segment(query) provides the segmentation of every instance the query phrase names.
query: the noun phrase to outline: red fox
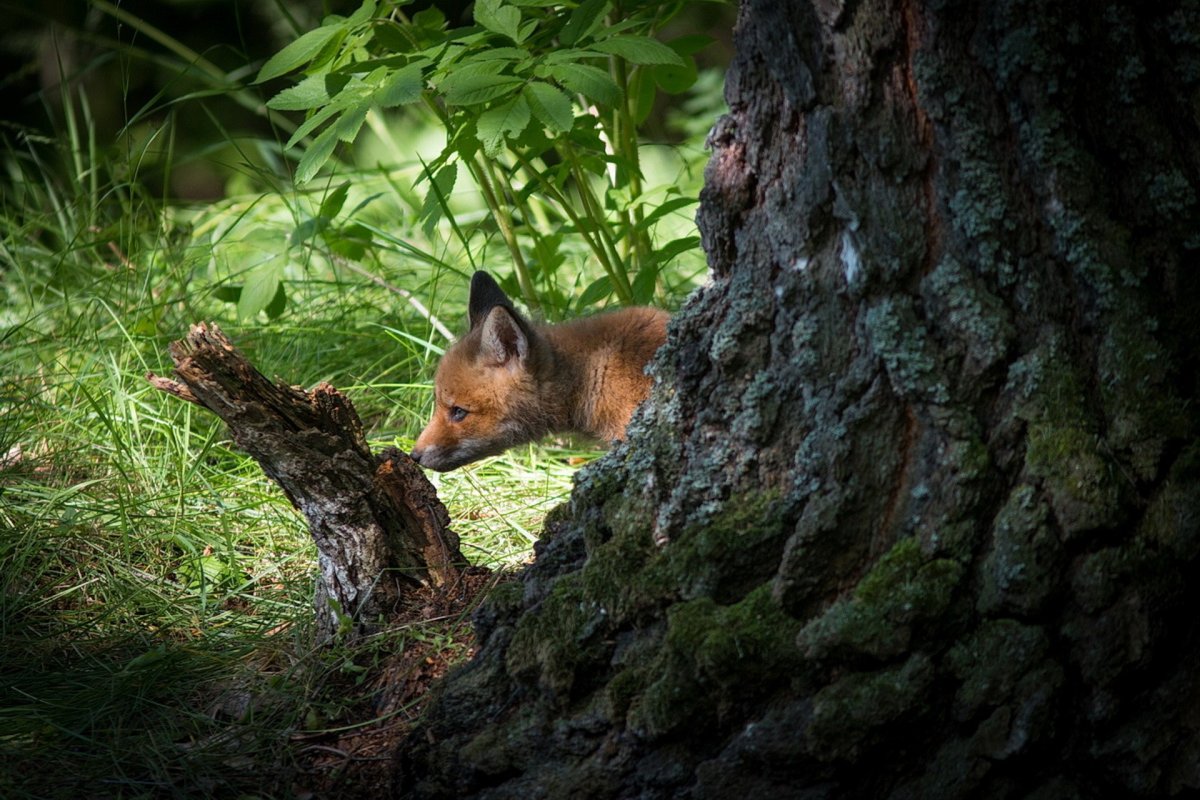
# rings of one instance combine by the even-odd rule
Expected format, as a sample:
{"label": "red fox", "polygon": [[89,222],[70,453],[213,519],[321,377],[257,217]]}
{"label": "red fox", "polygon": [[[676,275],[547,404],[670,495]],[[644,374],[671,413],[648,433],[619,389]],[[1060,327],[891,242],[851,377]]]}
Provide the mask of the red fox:
{"label": "red fox", "polygon": [[666,337],[667,312],[647,307],[627,308],[554,325],[535,325],[519,314],[503,291],[487,273],[478,270],[471,279],[469,306],[469,332],[446,352],[435,373],[433,416],[415,443],[411,458],[424,467],[445,472],[554,432],[579,432],[607,441],[621,439],[634,410],[647,396],[652,382],[643,370]]}

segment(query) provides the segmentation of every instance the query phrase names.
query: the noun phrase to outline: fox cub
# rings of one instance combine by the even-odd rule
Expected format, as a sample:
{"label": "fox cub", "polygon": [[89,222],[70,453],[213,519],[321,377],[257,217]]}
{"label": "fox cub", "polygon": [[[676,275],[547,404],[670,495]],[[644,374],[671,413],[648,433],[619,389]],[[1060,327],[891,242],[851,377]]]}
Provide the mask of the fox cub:
{"label": "fox cub", "polygon": [[647,307],[628,308],[554,325],[535,325],[519,314],[506,294],[486,272],[478,271],[471,278],[469,306],[469,332],[446,352],[436,371],[433,417],[418,438],[411,456],[419,465],[439,471],[448,471],[554,432],[579,432],[607,441],[622,438],[635,408],[647,397],[652,382],[643,369],[666,338],[667,312]]}

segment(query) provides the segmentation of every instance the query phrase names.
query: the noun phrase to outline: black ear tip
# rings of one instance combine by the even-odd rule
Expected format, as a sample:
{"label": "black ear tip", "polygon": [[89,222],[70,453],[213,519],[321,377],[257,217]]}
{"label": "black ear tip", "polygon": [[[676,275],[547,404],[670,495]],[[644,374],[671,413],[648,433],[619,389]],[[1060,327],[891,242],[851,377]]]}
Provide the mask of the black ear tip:
{"label": "black ear tip", "polygon": [[494,306],[503,306],[512,311],[511,301],[493,278],[486,271],[476,271],[472,277],[470,286],[469,307],[469,319],[471,328],[475,328]]}

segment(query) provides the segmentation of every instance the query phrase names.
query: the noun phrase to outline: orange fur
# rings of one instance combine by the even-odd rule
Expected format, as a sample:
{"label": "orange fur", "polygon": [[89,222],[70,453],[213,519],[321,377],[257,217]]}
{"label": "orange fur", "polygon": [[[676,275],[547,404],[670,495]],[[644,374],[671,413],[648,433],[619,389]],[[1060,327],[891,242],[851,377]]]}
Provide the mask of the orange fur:
{"label": "orange fur", "polygon": [[535,325],[522,318],[487,274],[477,272],[472,281],[471,330],[445,353],[436,373],[433,417],[418,438],[412,456],[422,466],[444,472],[554,432],[579,432],[607,441],[621,439],[634,410],[648,395],[651,381],[643,369],[666,337],[667,312],[647,307],[628,308],[554,325]]}

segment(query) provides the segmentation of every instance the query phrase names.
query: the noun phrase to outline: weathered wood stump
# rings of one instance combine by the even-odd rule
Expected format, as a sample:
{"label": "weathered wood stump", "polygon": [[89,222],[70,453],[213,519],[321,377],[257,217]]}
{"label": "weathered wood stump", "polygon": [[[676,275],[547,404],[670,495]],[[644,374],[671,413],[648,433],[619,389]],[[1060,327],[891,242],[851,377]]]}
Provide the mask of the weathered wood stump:
{"label": "weathered wood stump", "polygon": [[404,606],[427,601],[429,593],[452,589],[465,565],[457,536],[448,526],[448,513],[419,467],[405,454],[392,447],[373,457],[364,437],[362,425],[349,399],[324,382],[310,391],[269,381],[238,351],[216,325],[194,324],[186,338],[169,345],[177,380],[147,374],[154,387],[214,412],[228,425],[235,443],[256,459],[267,475],[280,485],[295,507],[304,514],[317,547],[321,578],[314,604],[321,635],[362,635],[378,628]]}

